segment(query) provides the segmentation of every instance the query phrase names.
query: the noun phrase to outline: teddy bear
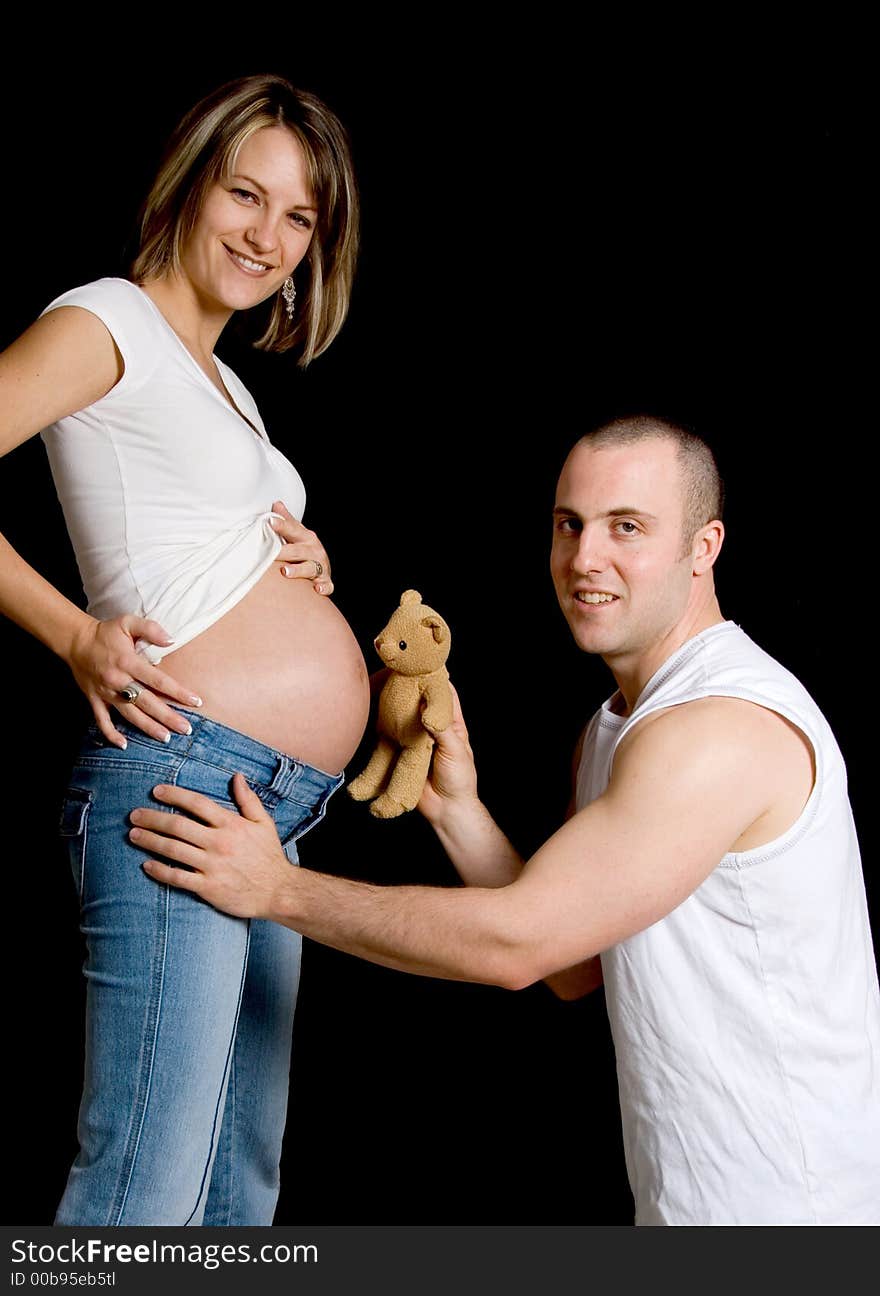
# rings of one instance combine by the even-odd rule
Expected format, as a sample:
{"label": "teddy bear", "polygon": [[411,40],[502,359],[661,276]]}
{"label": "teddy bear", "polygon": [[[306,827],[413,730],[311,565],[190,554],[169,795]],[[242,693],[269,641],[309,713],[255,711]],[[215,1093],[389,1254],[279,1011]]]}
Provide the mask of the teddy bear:
{"label": "teddy bear", "polygon": [[436,611],[424,604],[418,591],[408,589],[401,597],[400,604],[374,642],[378,654],[391,672],[381,691],[378,712],[378,743],[364,771],[349,784],[348,792],[356,801],[371,800],[370,814],[382,819],[393,818],[416,807],[427,779],[434,743],[433,734],[442,732],[453,719],[452,692],[445,664],[452,641],[448,625]]}

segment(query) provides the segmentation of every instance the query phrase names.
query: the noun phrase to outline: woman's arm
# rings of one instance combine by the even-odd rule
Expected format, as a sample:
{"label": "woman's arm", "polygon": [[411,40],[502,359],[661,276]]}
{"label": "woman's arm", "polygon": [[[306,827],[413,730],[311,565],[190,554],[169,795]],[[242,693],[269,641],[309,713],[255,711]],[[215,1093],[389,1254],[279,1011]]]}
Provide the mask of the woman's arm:
{"label": "woman's arm", "polygon": [[[37,572],[0,535],[0,611],[38,639],[65,661],[88,699],[104,737],[120,747],[126,742],[113,726],[108,707],[113,704],[137,727],[162,740],[169,728],[184,732],[188,722],[153,693],[161,693],[185,705],[198,705],[198,699],[134,650],[138,638],[165,645],[169,638],[156,622],[128,615],[101,623],[66,598]],[[106,326],[90,312],[77,307],[61,307],[40,318],[0,356],[0,454],[4,454],[59,419],[99,400],[117,383],[124,369],[122,358]],[[123,703],[118,691],[133,679],[154,692],[138,697],[138,706]]]}

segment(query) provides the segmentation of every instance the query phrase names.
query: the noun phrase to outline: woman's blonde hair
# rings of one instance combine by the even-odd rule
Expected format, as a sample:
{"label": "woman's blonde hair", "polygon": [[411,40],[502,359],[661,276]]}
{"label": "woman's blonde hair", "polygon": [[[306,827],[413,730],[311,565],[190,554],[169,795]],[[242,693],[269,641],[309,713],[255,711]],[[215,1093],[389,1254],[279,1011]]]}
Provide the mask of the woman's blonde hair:
{"label": "woman's blonde hair", "polygon": [[211,185],[234,172],[239,148],[260,128],[283,125],[293,133],[303,150],[317,210],[316,227],[307,254],[296,271],[297,312],[290,321],[280,292],[257,310],[264,313],[263,331],[253,344],[260,349],[282,352],[298,344],[302,347],[299,363],[302,367],[327,348],[340,329],[347,314],[358,246],[358,198],[347,133],[335,115],[314,95],[297,89],[280,76],[243,77],[219,87],[188,112],[170,139],[142,213],[139,250],[130,268],[131,279],[142,282],[180,269],[180,251],[193,230]]}

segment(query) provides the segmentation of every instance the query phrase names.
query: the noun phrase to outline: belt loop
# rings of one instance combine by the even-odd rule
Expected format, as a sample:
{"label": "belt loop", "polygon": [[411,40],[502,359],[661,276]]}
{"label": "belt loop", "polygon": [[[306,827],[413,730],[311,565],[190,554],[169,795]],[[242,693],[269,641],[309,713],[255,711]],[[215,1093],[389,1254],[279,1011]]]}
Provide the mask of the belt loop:
{"label": "belt loop", "polygon": [[284,798],[289,793],[290,787],[299,776],[301,766],[297,762],[283,753],[279,755],[278,765],[268,790]]}

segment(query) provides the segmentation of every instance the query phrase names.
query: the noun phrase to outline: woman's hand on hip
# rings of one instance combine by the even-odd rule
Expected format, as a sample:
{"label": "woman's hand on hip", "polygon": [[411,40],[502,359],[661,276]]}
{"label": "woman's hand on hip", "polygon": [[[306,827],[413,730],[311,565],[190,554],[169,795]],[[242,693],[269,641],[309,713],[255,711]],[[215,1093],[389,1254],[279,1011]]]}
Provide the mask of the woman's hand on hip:
{"label": "woman's hand on hip", "polygon": [[290,579],[309,579],[319,594],[330,595],[334,588],[330,572],[330,563],[326,551],[315,533],[307,528],[293,516],[281,501],[276,501],[272,506],[272,512],[281,515],[271,521],[272,527],[285,543],[274,561],[280,566],[281,576]]}
{"label": "woman's hand on hip", "polygon": [[[156,621],[128,614],[108,621],[90,620],[74,641],[67,660],[76,682],[89,701],[100,732],[113,745],[124,749],[127,740],[114,727],[108,707],[114,706],[129,723],[161,741],[167,741],[171,732],[186,733],[190,731],[189,722],[168,704],[168,699],[189,707],[201,705],[201,700],[169,675],[150,663],[135,647],[138,640],[169,648],[173,641]],[[126,698],[122,690],[130,690],[137,695],[131,700]]]}

